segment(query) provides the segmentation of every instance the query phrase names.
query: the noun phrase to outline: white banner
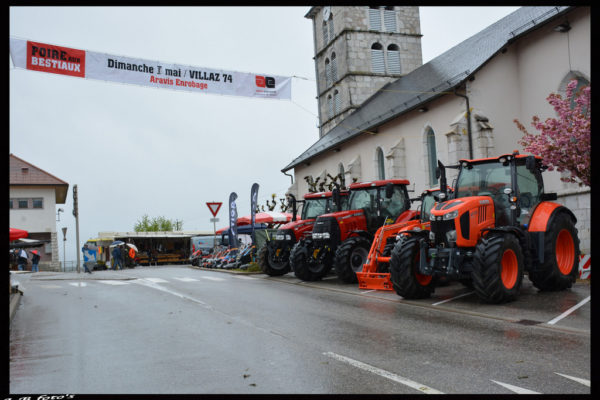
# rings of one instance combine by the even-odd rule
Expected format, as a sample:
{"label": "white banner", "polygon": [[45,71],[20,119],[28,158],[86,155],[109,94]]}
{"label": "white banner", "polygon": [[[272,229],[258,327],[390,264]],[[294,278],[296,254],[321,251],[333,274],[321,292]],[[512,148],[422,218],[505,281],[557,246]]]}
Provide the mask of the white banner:
{"label": "white banner", "polygon": [[166,64],[162,62],[118,56],[17,39],[10,38],[10,53],[15,67],[25,69],[91,79],[145,86],[203,93],[226,95],[291,100],[291,77],[237,72],[174,64]]}

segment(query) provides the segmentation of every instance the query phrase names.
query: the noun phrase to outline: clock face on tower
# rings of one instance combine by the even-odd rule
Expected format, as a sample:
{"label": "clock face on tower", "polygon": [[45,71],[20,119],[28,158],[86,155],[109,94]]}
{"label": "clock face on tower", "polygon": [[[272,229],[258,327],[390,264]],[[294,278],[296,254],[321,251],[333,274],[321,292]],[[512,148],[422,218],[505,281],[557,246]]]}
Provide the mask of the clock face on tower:
{"label": "clock face on tower", "polygon": [[328,20],[329,17],[331,13],[331,7],[329,6],[325,6],[323,9],[323,19],[324,21]]}

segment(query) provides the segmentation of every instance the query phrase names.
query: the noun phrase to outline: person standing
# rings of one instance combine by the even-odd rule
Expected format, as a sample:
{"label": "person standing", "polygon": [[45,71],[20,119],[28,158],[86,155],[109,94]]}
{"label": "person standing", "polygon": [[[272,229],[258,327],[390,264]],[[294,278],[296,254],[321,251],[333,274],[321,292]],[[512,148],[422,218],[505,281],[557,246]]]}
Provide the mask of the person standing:
{"label": "person standing", "polygon": [[27,264],[27,262],[28,258],[27,253],[24,249],[20,249],[18,255],[18,270],[22,272]]}
{"label": "person standing", "polygon": [[112,251],[112,256],[114,263],[112,270],[116,270],[120,269],[119,267],[123,268],[122,267],[120,259],[120,250],[118,246],[115,246]]}
{"label": "person standing", "polygon": [[32,272],[39,272],[38,266],[40,258],[40,256],[37,250],[33,250],[32,253]]}

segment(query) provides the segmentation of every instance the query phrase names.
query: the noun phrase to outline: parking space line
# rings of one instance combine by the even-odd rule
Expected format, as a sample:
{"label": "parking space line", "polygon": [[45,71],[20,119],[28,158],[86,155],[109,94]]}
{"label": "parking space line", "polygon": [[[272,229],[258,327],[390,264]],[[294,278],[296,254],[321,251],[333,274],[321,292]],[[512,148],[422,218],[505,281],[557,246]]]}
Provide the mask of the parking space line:
{"label": "parking space line", "polygon": [[538,392],[537,392],[527,389],[501,382],[493,380],[490,380],[493,382],[499,385],[504,387],[509,390],[518,394],[543,394]]}
{"label": "parking space line", "polygon": [[566,378],[577,382],[589,387],[591,386],[591,382],[592,381],[581,378],[579,378],[563,374],[555,372],[555,374],[559,375]]}
{"label": "parking space line", "polygon": [[591,298],[591,296],[588,296],[588,297],[580,302],[576,305],[567,310],[563,313],[557,317],[548,322],[547,323],[547,324],[552,325],[556,324],[557,322],[566,317],[579,308],[588,302]]}
{"label": "parking space line", "polygon": [[472,291],[471,292],[465,293],[461,295],[450,298],[433,304],[431,305],[434,306],[449,302],[456,299],[467,296],[476,292]]}
{"label": "parking space line", "polygon": [[332,352],[326,352],[322,354],[349,364],[362,370],[367,371],[396,382],[410,387],[426,394],[443,394],[443,393],[427,386],[411,380],[376,367],[370,365]]}

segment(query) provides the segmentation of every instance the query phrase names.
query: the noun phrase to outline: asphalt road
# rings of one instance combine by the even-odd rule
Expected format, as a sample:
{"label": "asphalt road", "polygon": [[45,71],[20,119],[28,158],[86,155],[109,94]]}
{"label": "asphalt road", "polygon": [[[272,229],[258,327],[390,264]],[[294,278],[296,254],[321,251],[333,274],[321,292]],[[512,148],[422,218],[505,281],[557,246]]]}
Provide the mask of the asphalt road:
{"label": "asphalt road", "polygon": [[275,279],[264,275],[239,275],[180,266],[163,266],[80,274],[42,273],[12,275],[25,294],[10,327],[10,394],[46,393],[141,394],[416,394],[420,393],[481,394],[537,393],[550,394],[590,394],[591,370],[590,325],[590,283],[578,283],[570,290],[554,293],[538,293],[525,277],[520,299],[505,305],[482,304],[470,290],[458,283],[439,288],[429,300],[406,301],[393,292],[367,291],[339,282],[333,276],[317,283],[300,282],[292,273]]}

